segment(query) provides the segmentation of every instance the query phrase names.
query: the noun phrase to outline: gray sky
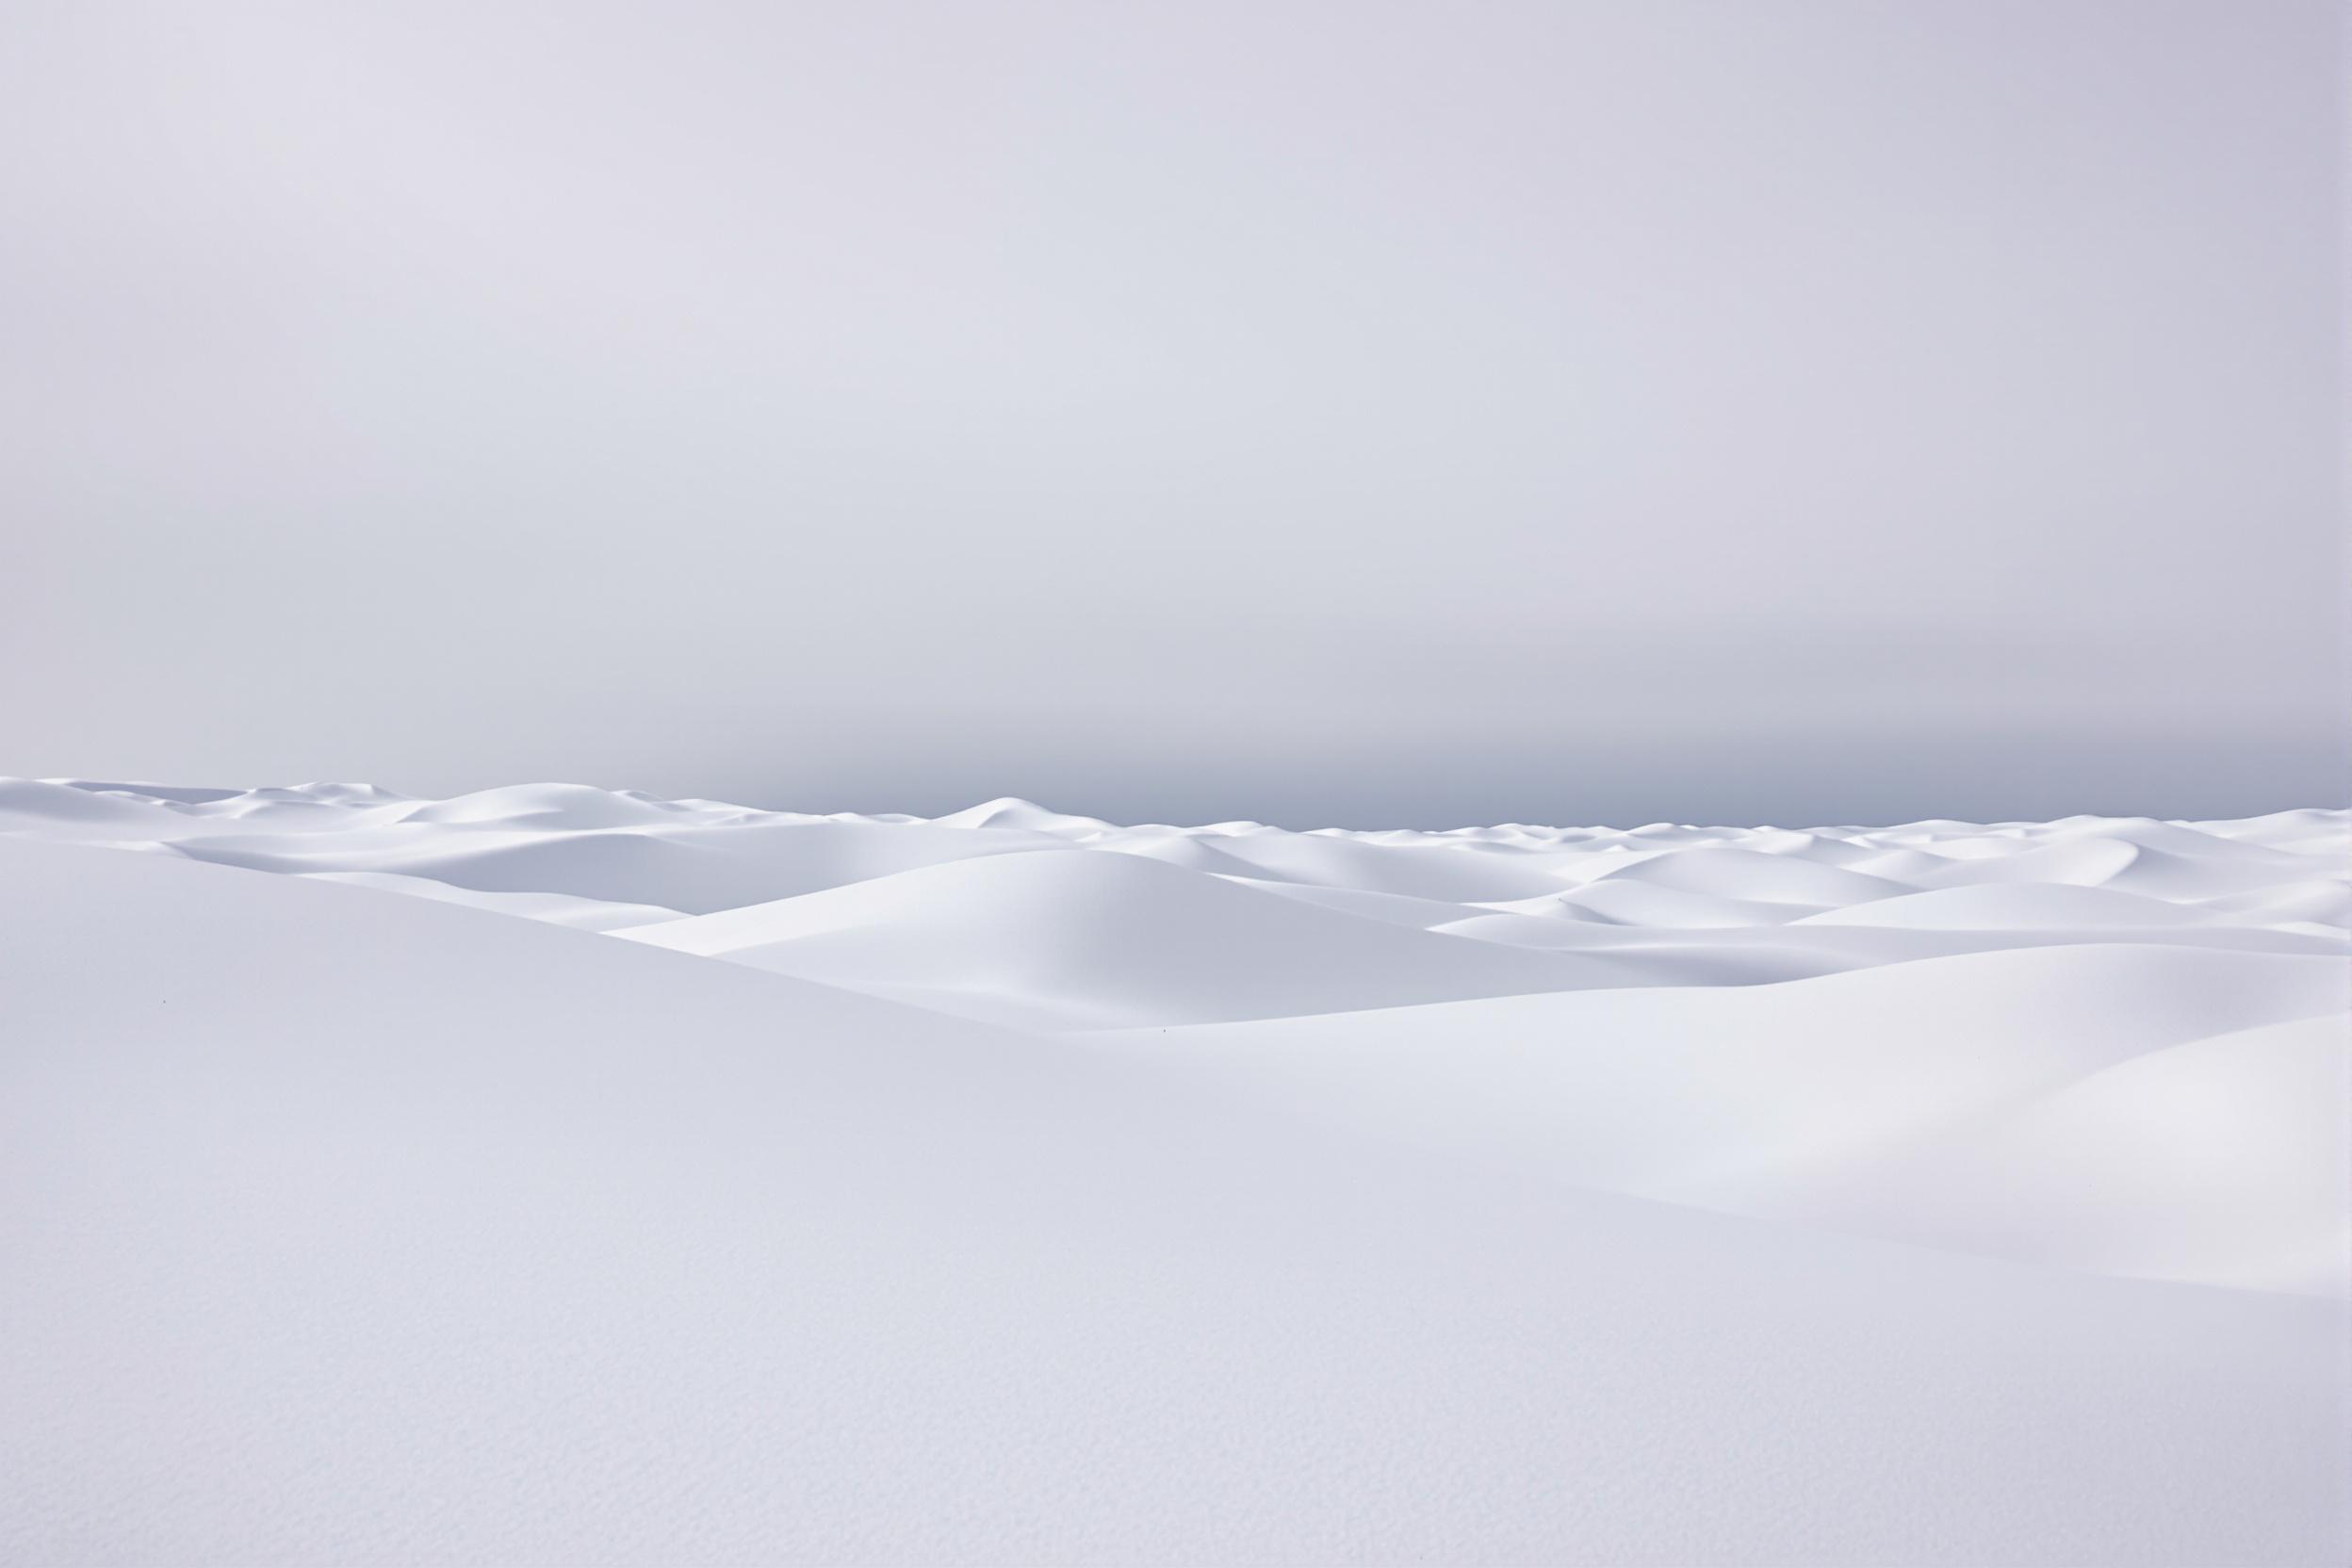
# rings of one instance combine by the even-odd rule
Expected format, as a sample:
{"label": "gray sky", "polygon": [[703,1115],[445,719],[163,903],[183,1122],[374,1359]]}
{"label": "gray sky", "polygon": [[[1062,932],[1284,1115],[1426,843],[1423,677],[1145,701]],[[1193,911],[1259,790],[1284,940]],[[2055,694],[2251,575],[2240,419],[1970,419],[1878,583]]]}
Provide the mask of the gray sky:
{"label": "gray sky", "polygon": [[423,793],[549,776],[813,808],[940,810],[1007,792],[1114,817],[1445,825],[1469,821],[1869,821],[1926,815],[2234,814],[2344,800],[2337,12],[2302,0],[1608,0],[1604,3],[640,4],[108,5],[0,4],[0,772],[244,783],[352,776]]}

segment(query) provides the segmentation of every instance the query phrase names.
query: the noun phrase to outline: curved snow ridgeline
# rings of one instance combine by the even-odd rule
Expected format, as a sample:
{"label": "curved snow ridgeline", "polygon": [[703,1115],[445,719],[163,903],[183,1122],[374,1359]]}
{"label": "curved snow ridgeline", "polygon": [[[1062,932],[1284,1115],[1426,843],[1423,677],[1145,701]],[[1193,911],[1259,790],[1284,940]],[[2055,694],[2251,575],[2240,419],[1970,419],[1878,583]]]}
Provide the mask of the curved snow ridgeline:
{"label": "curved snow ridgeline", "polygon": [[2352,915],[2345,811],[2302,810],[2220,824],[2081,817],[2047,824],[1921,823],[1888,828],[1552,828],[1515,825],[1446,831],[1288,831],[1257,824],[1121,826],[1005,798],[936,819],[779,812],[563,784],[517,785],[435,802],[348,783],[233,791],[73,780],[0,780],[0,832],[155,850],[233,866],[341,880],[571,925],[1021,1027],[1093,1029],[1215,1023],[1600,988],[1755,985],[1977,952],[2106,942],[2294,956],[2343,954]]}
{"label": "curved snow ridgeline", "polygon": [[2348,813],[1806,829],[1485,827],[1441,833],[1117,825],[1004,800],[937,819],[803,815],[549,784],[427,801],[353,784],[236,791],[69,780],[0,783],[0,1561],[2325,1563],[2344,1557]]}
{"label": "curved snow ridgeline", "polygon": [[798,814],[551,783],[426,801],[351,783],[231,791],[73,780],[0,780],[0,830],[384,889],[567,925],[1014,1028],[1089,1031],[1114,1048],[1182,1052],[1193,1072],[1413,1143],[1524,1164],[1589,1186],[2099,1270],[2328,1294],[2343,1290],[2344,1229],[2327,1172],[2344,1152],[2331,1105],[2343,1073],[2352,812],[2311,809],[2215,824],[2081,816],[2049,824],[1921,823],[1888,828],[1488,827],[1439,832],[1118,825],[1005,798],[939,818]]}

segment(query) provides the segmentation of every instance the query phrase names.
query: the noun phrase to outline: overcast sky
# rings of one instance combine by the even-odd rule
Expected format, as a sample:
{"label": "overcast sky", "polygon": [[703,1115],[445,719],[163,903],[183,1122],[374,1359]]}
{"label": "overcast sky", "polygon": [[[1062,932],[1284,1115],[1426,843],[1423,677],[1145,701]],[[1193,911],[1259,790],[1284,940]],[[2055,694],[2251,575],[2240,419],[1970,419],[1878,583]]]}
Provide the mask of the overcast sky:
{"label": "overcast sky", "polygon": [[939,811],[1007,792],[1115,818],[1446,825],[1472,821],[1856,821],[2102,811],[2214,816],[2344,800],[2338,38],[2321,0],[1598,0],[1594,3],[821,3],[107,5],[0,3],[0,772],[237,784],[358,777],[421,793],[553,777],[807,808]]}

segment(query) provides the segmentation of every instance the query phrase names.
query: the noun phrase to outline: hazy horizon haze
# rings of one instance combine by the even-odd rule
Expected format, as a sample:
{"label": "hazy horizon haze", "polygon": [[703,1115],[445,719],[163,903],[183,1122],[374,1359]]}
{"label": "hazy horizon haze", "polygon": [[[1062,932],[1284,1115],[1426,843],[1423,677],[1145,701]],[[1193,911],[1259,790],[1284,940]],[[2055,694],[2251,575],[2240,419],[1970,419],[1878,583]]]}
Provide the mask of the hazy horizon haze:
{"label": "hazy horizon haze", "polygon": [[561,778],[808,810],[942,812],[1004,793],[1117,820],[1371,826],[2242,815],[2347,800],[2341,13],[2325,3],[1280,4],[776,7],[706,0],[677,6],[98,5],[0,8],[0,329],[8,443],[0,457],[1,773],[240,785],[351,777],[420,794]]}

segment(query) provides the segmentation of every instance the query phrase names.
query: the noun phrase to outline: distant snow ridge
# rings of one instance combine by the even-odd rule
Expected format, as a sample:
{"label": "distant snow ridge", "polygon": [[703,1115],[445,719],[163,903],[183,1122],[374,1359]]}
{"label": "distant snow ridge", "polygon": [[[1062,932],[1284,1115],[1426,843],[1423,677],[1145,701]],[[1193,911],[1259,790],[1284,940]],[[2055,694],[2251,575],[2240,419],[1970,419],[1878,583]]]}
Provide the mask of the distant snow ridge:
{"label": "distant snow ridge", "polygon": [[938,818],[780,812],[570,784],[516,785],[443,800],[414,799],[367,785],[318,783],[240,792],[101,781],[0,780],[0,832],[139,849],[413,893],[730,960],[989,1021],[1058,1030],[1198,1024],[1608,988],[1752,985],[1984,951],[2106,941],[2297,956],[2343,955],[2352,921],[2352,812],[2311,808],[2232,822],[2181,823],[2082,816],[2043,824],[1919,823],[1899,826],[1552,828],[1517,824],[1447,831],[1287,831],[1255,823],[1123,826],[1005,797]]}

